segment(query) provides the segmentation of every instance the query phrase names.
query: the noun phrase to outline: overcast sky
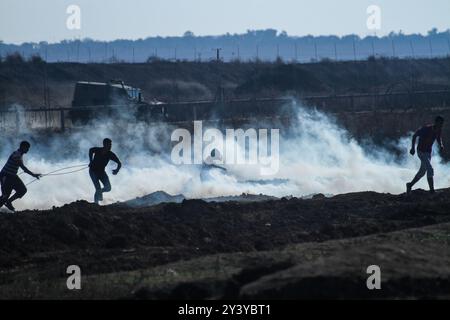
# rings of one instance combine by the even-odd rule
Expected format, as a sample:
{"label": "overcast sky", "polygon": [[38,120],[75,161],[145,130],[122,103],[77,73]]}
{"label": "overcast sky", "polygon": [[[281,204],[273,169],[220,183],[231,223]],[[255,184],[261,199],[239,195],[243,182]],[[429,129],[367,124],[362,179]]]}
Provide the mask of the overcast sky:
{"label": "overcast sky", "polygon": [[[363,36],[375,33],[367,29],[366,23],[368,16],[366,11],[369,5],[378,5],[381,10],[381,28],[376,34],[384,35],[390,32],[401,30],[405,33],[425,33],[434,27],[441,31],[450,29],[450,0],[304,0],[125,0],[0,0],[0,40],[8,43],[37,42],[42,41],[55,42],[65,39],[83,38],[87,37],[99,40],[130,39],[145,38],[151,36],[178,36],[190,29],[195,35],[217,35],[227,33],[244,33],[249,29],[261,29],[272,28],[286,31],[290,35],[341,35],[354,33]],[[65,24],[69,16],[66,12],[68,5],[78,5],[81,11],[81,30],[69,30]]]}

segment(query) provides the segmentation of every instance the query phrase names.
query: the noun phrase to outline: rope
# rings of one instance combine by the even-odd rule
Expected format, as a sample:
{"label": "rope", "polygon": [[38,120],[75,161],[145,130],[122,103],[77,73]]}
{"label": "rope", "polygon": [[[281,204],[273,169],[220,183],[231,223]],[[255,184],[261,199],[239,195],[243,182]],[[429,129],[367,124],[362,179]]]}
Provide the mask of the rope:
{"label": "rope", "polygon": [[[61,171],[68,169],[77,168],[81,167],[88,166],[88,164],[80,164],[82,165],[77,165],[66,167],[50,172],[44,175],[54,174],[53,173]],[[26,173],[22,171],[17,175],[23,175],[21,174]]]}
{"label": "rope", "polygon": [[72,171],[61,173],[46,174],[42,176],[53,176],[64,175],[73,173],[81,171],[86,169],[90,166],[85,166],[87,167],[84,167],[80,169]]}
{"label": "rope", "polygon": [[[48,176],[57,176],[70,174],[74,173],[79,172],[88,168],[90,166],[86,164],[81,164],[83,165],[78,165],[66,167],[59,169],[55,170],[45,174],[41,174],[41,177]],[[60,173],[56,173],[58,172],[69,169],[73,169],[74,168],[81,168],[79,169],[67,172]],[[27,186],[39,180],[38,178],[35,179],[24,185]],[[22,171],[21,174],[23,173]]]}

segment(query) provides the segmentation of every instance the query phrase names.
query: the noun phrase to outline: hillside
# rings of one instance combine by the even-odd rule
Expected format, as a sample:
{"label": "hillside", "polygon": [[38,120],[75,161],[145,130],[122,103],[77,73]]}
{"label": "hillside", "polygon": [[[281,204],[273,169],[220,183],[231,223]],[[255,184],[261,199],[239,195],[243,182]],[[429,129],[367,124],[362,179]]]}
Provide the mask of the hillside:
{"label": "hillside", "polygon": [[375,92],[384,92],[449,89],[450,79],[450,62],[449,58],[408,60],[392,59],[371,59],[367,61],[347,62],[338,62],[324,61],[319,63],[297,64],[252,62],[246,63],[212,63],[155,61],[151,63],[114,63],[108,64],[46,63],[39,59],[25,61],[19,56],[10,56],[0,64],[0,105],[4,108],[16,103],[27,107],[44,105],[44,93],[47,87],[50,106],[66,106],[71,104],[75,82],[80,80],[105,82],[111,79],[121,79],[131,85],[141,88],[147,100],[155,99],[166,102],[214,99],[220,84],[224,89],[226,98],[265,97],[276,97],[287,94],[302,95],[321,95]]}
{"label": "hillside", "polygon": [[[434,27],[425,34],[405,34],[401,31],[397,33],[391,32],[385,36],[368,35],[363,38],[355,34],[320,36],[307,35],[303,36],[296,36],[290,35],[285,31],[273,29],[257,30],[249,30],[245,33],[237,34],[232,34],[196,36],[193,32],[187,31],[181,36],[161,36],[141,38],[137,40],[119,39],[112,41],[101,41],[88,38],[82,39],[64,40],[58,43],[42,41],[36,43],[28,42],[20,44],[11,44],[0,41],[0,55],[4,55],[10,52],[22,52],[25,56],[40,55],[50,62],[65,61],[88,62],[123,61],[128,62],[144,62],[149,59],[204,61],[216,60],[216,52],[213,48],[220,48],[220,58],[225,61],[231,61],[235,60],[248,61],[259,59],[265,61],[275,61],[279,59],[304,62],[315,61],[322,59],[345,60],[361,60],[371,56],[398,57],[435,57],[448,55],[450,50],[449,39],[449,30],[439,31]],[[136,18],[141,14],[147,13],[136,10],[133,15],[133,19],[140,20],[146,20],[147,16]]]}
{"label": "hillside", "polygon": [[[119,298],[128,297],[152,299],[157,298],[351,298],[448,298],[450,290],[449,252],[450,216],[450,188],[431,195],[418,189],[411,197],[367,192],[340,195],[329,198],[317,196],[307,200],[296,198],[254,202],[207,202],[200,200],[184,200],[180,203],[164,203],[150,207],[134,208],[120,203],[103,207],[82,201],[45,211],[26,211],[15,214],[0,214],[0,271],[0,295],[4,298]],[[65,268],[72,264],[79,264],[84,276],[82,291],[74,292],[65,289]],[[365,286],[366,269],[370,265],[379,265],[382,271],[382,291],[368,291]]]}

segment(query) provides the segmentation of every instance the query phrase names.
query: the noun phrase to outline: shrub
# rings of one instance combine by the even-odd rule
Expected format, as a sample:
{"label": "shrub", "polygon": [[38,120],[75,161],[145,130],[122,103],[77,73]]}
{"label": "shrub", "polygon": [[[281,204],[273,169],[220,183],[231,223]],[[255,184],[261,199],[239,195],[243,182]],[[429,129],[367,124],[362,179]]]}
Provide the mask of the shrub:
{"label": "shrub", "polygon": [[21,54],[17,52],[13,52],[15,53],[9,54],[7,55],[5,59],[5,63],[8,64],[21,64],[25,62],[25,61]]}

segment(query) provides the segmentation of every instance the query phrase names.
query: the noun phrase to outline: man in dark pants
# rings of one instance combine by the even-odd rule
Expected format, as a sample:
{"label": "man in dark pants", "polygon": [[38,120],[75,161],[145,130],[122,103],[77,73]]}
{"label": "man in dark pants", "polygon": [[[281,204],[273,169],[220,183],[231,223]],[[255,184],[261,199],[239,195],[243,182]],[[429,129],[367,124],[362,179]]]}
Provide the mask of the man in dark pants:
{"label": "man in dark pants", "polygon": [[417,149],[418,156],[421,161],[421,166],[418,172],[412,181],[406,184],[407,194],[410,194],[412,188],[426,173],[429,186],[430,192],[434,194],[434,179],[433,181],[434,171],[431,162],[432,147],[435,141],[437,141],[442,152],[444,149],[441,136],[441,130],[445,119],[440,116],[436,117],[434,125],[427,125],[417,130],[413,136],[412,142],[412,146],[410,151],[411,155],[415,154],[416,139],[419,138],[419,141]]}
{"label": "man in dark pants", "polygon": [[[15,151],[11,154],[3,168],[0,172],[0,179],[2,192],[2,196],[0,198],[0,207],[5,206],[12,211],[16,211],[12,204],[15,200],[23,197],[27,193],[27,188],[17,174],[19,167],[26,173],[32,176],[37,179],[42,175],[31,172],[23,163],[23,154],[25,154],[29,151],[30,147],[30,143],[26,141],[22,141],[20,144],[19,149]],[[15,194],[10,197],[13,190],[15,190]]]}
{"label": "man in dark pants", "polygon": [[[111,191],[111,185],[107,173],[104,171],[109,161],[111,160],[117,163],[117,168],[111,172],[115,175],[118,173],[122,165],[120,161],[116,155],[111,151],[112,143],[111,139],[105,138],[103,141],[103,147],[94,147],[89,150],[89,158],[90,162],[89,167],[89,173],[96,190],[95,192],[94,199],[95,203],[99,204],[99,201],[103,201],[103,192],[107,192]],[[100,181],[103,185],[103,188],[101,188]]]}

